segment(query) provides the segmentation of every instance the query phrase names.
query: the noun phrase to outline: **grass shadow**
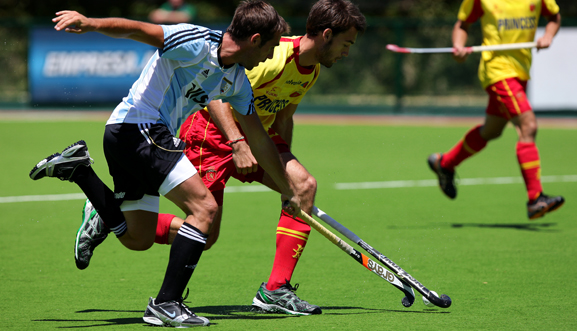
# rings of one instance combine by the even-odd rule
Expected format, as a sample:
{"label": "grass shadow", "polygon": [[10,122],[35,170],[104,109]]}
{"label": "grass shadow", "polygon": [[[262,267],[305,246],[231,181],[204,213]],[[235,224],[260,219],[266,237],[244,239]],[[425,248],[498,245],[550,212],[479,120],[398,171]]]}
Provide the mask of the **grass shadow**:
{"label": "grass shadow", "polygon": [[[393,313],[399,313],[428,314],[446,314],[451,312],[449,311],[440,311],[436,308],[432,308],[421,310],[410,310],[388,309],[369,308],[355,307],[341,307],[337,306],[335,307],[322,307],[323,311],[331,315],[352,315],[363,314],[382,313],[386,312]],[[351,310],[362,310],[359,312],[347,312],[343,313],[337,312],[332,312],[331,310],[339,311],[344,309]]]}
{"label": "grass shadow", "polygon": [[392,225],[385,227],[389,230],[404,230],[421,229],[419,230],[428,229],[438,229],[443,226],[444,227],[448,226],[452,228],[479,227],[477,228],[495,228],[512,229],[530,231],[556,232],[560,232],[562,230],[554,229],[548,229],[558,225],[555,223],[539,223],[529,222],[527,223],[496,223],[492,224],[482,223],[432,223],[427,225],[415,226],[394,226]]}
{"label": "grass shadow", "polygon": [[[266,313],[260,310],[256,310],[250,306],[238,305],[230,305],[228,306],[210,306],[192,307],[192,310],[200,315],[206,315],[211,321],[211,325],[219,325],[216,321],[223,320],[272,320],[301,317],[279,313]],[[92,319],[42,319],[30,320],[33,322],[55,322],[68,323],[70,326],[58,326],[55,328],[81,328],[100,327],[107,326],[112,327],[120,325],[135,324],[145,324],[141,317],[142,311],[124,310],[89,309],[75,312],[80,314],[103,313],[133,313],[139,317]],[[442,314],[451,313],[448,311],[439,311],[436,309],[425,309],[421,311],[409,310],[381,309],[343,306],[328,306],[322,307],[325,315],[356,315],[367,314],[390,313],[437,314]],[[71,325],[69,324],[82,323],[87,325]]]}
{"label": "grass shadow", "polygon": [[476,227],[481,228],[501,228],[521,230],[530,231],[555,232],[559,232],[561,230],[553,229],[548,229],[558,224],[556,223],[529,223],[507,224],[502,224],[498,223],[494,224],[476,223],[454,223],[450,225],[453,228]]}
{"label": "grass shadow", "polygon": [[[209,316],[210,321],[217,320],[237,319],[256,320],[280,319],[300,317],[301,316],[289,315],[282,313],[266,313],[262,311],[253,309],[251,306],[205,306],[203,307],[195,307],[194,311],[201,314],[211,314],[215,316]],[[322,306],[323,314],[330,315],[349,315],[372,314],[388,312],[391,313],[425,313],[432,314],[449,313],[449,311],[439,311],[436,309],[427,309],[423,311],[405,310],[380,309],[359,307],[339,306]]]}

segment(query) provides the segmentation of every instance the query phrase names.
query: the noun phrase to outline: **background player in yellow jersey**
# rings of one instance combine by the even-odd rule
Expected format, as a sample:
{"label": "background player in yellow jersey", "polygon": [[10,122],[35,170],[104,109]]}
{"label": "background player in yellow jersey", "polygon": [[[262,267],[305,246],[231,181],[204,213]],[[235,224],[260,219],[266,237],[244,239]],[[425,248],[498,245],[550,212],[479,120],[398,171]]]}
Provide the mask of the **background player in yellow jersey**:
{"label": "background player in yellow jersey", "polygon": [[[564,200],[562,196],[551,197],[543,194],[540,178],[540,160],[535,141],[537,130],[537,121],[526,96],[526,83],[530,78],[529,74],[532,58],[531,49],[488,52],[482,52],[478,74],[483,87],[489,95],[489,100],[484,124],[476,126],[466,133],[465,137],[446,153],[434,153],[428,159],[429,166],[438,175],[440,188],[449,198],[454,199],[457,193],[454,181],[455,168],[464,160],[482,150],[490,140],[498,138],[509,121],[513,123],[517,131],[519,139],[515,149],[528,194],[527,210],[529,219],[535,219],[562,206]],[[528,42],[533,41],[540,16],[546,17],[547,23],[544,35],[537,39],[537,49],[549,48],[560,26],[561,19],[558,6],[554,0],[464,0],[461,5],[452,36],[454,51],[453,55],[457,62],[463,62],[470,53],[465,47],[470,25],[480,19],[483,35],[483,45],[489,45]]]}
{"label": "background player in yellow jersey", "polygon": [[[255,107],[263,125],[276,145],[289,176],[301,201],[301,208],[310,215],[317,187],[316,180],[297,159],[291,151],[293,127],[293,115],[306,92],[313,86],[319,74],[321,64],[329,68],[338,60],[348,55],[350,47],[355,43],[358,33],[364,31],[366,26],[365,18],[356,6],[345,0],[320,0],[314,4],[308,17],[306,35],[281,38],[280,45],[275,48],[273,58],[247,72],[255,96]],[[226,182],[232,176],[244,182],[257,181],[277,191],[278,187],[257,162],[251,152],[255,147],[245,140],[243,131],[235,120],[229,104],[217,101],[211,103],[208,108],[191,115],[181,128],[180,137],[187,145],[185,153],[199,171],[203,180],[214,196],[219,207],[206,248],[217,241],[223,208],[223,194]],[[290,282],[293,272],[307,242],[311,227],[303,221],[282,210],[277,229],[276,253],[271,274],[267,282],[262,283],[252,304],[265,311],[278,311],[298,315],[321,314],[321,308],[298,298],[295,294],[296,287],[291,286]],[[173,215],[165,214],[159,216],[156,243],[170,243],[183,220]]]}

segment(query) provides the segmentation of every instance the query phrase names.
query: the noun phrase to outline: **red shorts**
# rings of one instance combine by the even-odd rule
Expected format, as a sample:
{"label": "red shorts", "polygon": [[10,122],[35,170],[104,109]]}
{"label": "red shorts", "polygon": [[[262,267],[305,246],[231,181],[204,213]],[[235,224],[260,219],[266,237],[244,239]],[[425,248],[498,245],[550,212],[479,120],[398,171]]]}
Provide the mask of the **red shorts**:
{"label": "red shorts", "polygon": [[527,81],[523,81],[518,78],[508,78],[498,82],[487,87],[486,90],[490,97],[486,111],[486,114],[502,117],[508,120],[532,109],[527,99],[526,92]]}
{"label": "red shorts", "polygon": [[[232,148],[225,144],[227,140],[210,117],[208,111],[204,110],[200,110],[190,116],[181,126],[179,135],[180,139],[186,143],[185,153],[192,163],[197,169],[203,181],[207,187],[213,194],[219,206],[223,204],[223,191],[228,180],[231,176],[243,182],[263,181],[264,169],[259,166],[258,171],[244,175],[237,172],[232,156]],[[277,147],[278,153],[290,152],[288,145],[273,129],[268,130],[269,135]],[[242,136],[244,134],[238,122],[237,124]]]}

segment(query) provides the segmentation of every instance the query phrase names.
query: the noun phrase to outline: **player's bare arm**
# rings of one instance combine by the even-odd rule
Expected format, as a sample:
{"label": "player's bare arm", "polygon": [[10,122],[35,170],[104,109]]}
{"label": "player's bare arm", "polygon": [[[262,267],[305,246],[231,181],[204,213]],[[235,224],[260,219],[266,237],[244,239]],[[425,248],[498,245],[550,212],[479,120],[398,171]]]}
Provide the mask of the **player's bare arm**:
{"label": "player's bare arm", "polygon": [[80,34],[93,31],[115,38],[122,38],[135,40],[161,49],[164,45],[164,33],[162,27],[159,25],[120,18],[88,18],[78,12],[65,10],[57,12],[55,17],[52,21],[56,23],[54,28],[58,31],[64,30],[66,32]]}
{"label": "player's bare arm", "polygon": [[275,145],[263,127],[257,113],[249,115],[239,115],[237,118],[250,143],[251,151],[259,163],[270,176],[273,180],[281,193],[281,197],[283,201],[289,201],[289,206],[283,205],[284,210],[294,216],[298,214],[301,204],[299,199],[295,192],[294,186],[286,172],[278,152]]}
{"label": "player's bare arm", "polygon": [[464,62],[469,54],[471,54],[471,50],[468,50],[465,46],[467,41],[470,24],[464,21],[458,20],[455,24],[453,29],[452,36],[452,41],[454,50],[453,54],[453,58],[459,63]]}
{"label": "player's bare arm", "polygon": [[548,48],[551,44],[554,37],[557,33],[561,25],[561,16],[558,12],[558,14],[547,17],[548,23],[546,24],[545,31],[544,35],[537,40],[537,49],[541,49]]}
{"label": "player's bare arm", "polygon": [[272,127],[281,137],[287,143],[289,147],[291,147],[292,139],[293,127],[294,123],[293,120],[293,116],[297,109],[298,104],[290,104],[284,108],[280,111],[276,113],[275,121],[273,122]]}
{"label": "player's bare arm", "polygon": [[253,155],[249,146],[245,140],[239,140],[242,136],[242,135],[236,124],[231,111],[230,104],[223,102],[220,100],[215,100],[210,102],[207,108],[211,117],[216,125],[228,141],[235,142],[230,145],[232,149],[232,156],[238,173],[246,174],[258,171],[258,163]]}

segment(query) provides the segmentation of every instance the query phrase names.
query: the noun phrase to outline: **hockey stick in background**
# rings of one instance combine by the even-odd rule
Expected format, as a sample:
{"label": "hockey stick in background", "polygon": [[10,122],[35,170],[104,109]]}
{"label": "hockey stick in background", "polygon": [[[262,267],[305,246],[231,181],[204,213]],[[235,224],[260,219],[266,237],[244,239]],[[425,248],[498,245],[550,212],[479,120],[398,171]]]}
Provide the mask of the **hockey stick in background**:
{"label": "hockey stick in background", "polygon": [[452,302],[449,296],[443,294],[439,297],[433,293],[418,281],[396,264],[388,258],[363,241],[359,237],[318,208],[314,206],[312,210],[312,214],[319,218],[342,234],[346,237],[360,246],[391,270],[396,273],[403,282],[408,283],[432,303],[441,308],[449,308]]}
{"label": "hockey stick in background", "polygon": [[356,250],[346,242],[342,240],[315,220],[301,210],[300,211],[298,216],[316,230],[362,265],[403,292],[404,292],[405,296],[402,300],[402,304],[406,307],[410,307],[415,301],[415,295],[412,287],[405,282],[401,280],[392,273],[377,263],[373,261],[363,254]]}
{"label": "hockey stick in background", "polygon": [[[475,46],[467,47],[465,48],[473,52],[492,51],[510,50],[529,48],[533,48],[537,46],[537,42],[526,42],[524,43],[513,43],[509,44],[489,45]],[[401,47],[391,44],[386,45],[386,49],[396,53],[453,53],[454,47],[438,48],[409,48]]]}

